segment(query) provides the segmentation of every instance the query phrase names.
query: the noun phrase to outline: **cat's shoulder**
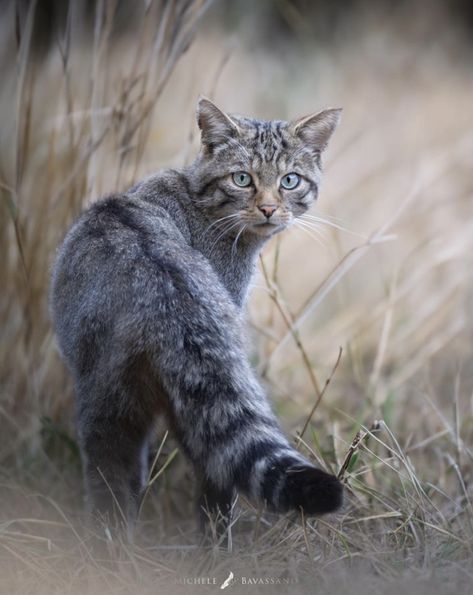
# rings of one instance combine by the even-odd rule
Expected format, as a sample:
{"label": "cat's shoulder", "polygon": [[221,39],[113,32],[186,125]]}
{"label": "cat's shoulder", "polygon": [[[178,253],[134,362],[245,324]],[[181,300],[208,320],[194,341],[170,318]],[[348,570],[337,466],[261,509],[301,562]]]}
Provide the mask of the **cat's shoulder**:
{"label": "cat's shoulder", "polygon": [[130,197],[136,197],[148,201],[161,202],[162,200],[191,195],[191,190],[188,178],[184,171],[179,169],[165,169],[149,175],[131,187],[125,194]]}

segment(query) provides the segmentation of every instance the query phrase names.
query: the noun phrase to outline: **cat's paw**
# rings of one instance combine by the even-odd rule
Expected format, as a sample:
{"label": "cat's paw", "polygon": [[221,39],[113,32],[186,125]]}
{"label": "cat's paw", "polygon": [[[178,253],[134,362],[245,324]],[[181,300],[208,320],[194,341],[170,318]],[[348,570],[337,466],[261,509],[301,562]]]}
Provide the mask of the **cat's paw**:
{"label": "cat's paw", "polygon": [[286,479],[281,496],[288,508],[293,508],[297,510],[302,508],[305,514],[312,515],[318,515],[332,512],[340,508],[343,502],[343,487],[340,481],[336,477],[325,472],[310,465],[301,465],[292,467],[286,470]]}

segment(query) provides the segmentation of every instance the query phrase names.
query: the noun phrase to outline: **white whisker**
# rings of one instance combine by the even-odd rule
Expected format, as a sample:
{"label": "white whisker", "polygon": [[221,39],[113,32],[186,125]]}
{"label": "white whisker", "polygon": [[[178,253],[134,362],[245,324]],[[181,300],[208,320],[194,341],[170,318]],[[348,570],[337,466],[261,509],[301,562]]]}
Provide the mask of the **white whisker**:
{"label": "white whisker", "polygon": [[315,231],[311,228],[305,227],[305,226],[300,220],[295,222],[296,227],[297,227],[303,231],[310,237],[316,241],[320,245],[325,249],[326,249],[326,245],[321,241],[320,237],[311,232]]}
{"label": "white whisker", "polygon": [[236,237],[232,245],[231,254],[231,258],[233,262],[233,258],[236,253],[237,245],[238,240],[241,235],[246,228],[248,226],[245,224],[243,224],[242,228],[241,228]]}
{"label": "white whisker", "polygon": [[211,256],[218,242],[233,229],[239,225],[241,221],[232,222],[231,220],[230,222],[226,222],[227,224],[221,232],[213,243],[209,251],[209,257]]}
{"label": "white whisker", "polygon": [[299,218],[298,217],[297,222],[302,224],[306,226],[307,228],[312,230],[317,236],[323,240],[327,239],[326,238],[326,237],[322,231],[320,226],[313,222]]}
{"label": "white whisker", "polygon": [[221,218],[216,220],[209,225],[204,231],[204,234],[208,232],[212,227],[226,220],[231,219],[238,217],[239,217],[239,213],[234,213]]}
{"label": "white whisker", "polygon": [[313,215],[308,214],[304,214],[299,218],[306,221],[306,222],[311,221],[342,231],[363,239],[368,239],[366,235],[351,230],[339,224],[324,218]]}
{"label": "white whisker", "polygon": [[319,216],[322,218],[329,220],[331,220],[337,223],[342,224],[344,223],[344,220],[338,217],[336,217],[327,213],[320,213],[320,215],[314,215],[314,213],[305,213],[306,215],[310,215]]}

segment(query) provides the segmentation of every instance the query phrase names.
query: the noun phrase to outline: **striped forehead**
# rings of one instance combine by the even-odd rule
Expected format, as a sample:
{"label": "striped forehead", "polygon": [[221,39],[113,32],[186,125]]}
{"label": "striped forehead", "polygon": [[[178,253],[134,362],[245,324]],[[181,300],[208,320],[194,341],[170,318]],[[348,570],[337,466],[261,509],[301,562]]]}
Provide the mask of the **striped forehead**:
{"label": "striped forehead", "polygon": [[248,148],[251,155],[251,169],[259,174],[260,180],[270,183],[276,175],[284,173],[293,161],[290,149],[290,139],[287,131],[284,127],[284,123],[279,121],[258,121],[252,120],[243,129],[243,142]]}
{"label": "striped forehead", "polygon": [[240,130],[239,138],[230,138],[222,145],[215,150],[214,157],[222,169],[226,168],[231,161],[235,167],[255,173],[259,182],[267,187],[274,184],[277,178],[296,169],[308,171],[312,171],[314,164],[314,157],[310,149],[293,136],[287,122],[274,120],[270,121],[256,120],[239,116],[232,115]]}
{"label": "striped forehead", "polygon": [[250,146],[255,157],[262,163],[271,163],[275,164],[288,147],[288,140],[282,128],[282,122],[274,121],[253,121],[250,128],[245,131],[245,139]]}

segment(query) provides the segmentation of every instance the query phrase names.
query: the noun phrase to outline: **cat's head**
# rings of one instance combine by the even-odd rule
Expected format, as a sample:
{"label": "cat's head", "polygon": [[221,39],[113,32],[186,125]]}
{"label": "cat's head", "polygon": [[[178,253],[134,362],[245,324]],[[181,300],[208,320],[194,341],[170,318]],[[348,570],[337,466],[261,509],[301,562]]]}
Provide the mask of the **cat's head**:
{"label": "cat's head", "polygon": [[341,109],[328,109],[294,121],[264,121],[224,113],[208,99],[200,98],[197,109],[197,119],[201,134],[201,151],[195,164],[198,178],[195,200],[211,219],[222,220],[218,227],[230,235],[241,232],[269,236],[283,229],[308,210],[316,199],[321,178],[321,155],[337,125],[340,117]]}

